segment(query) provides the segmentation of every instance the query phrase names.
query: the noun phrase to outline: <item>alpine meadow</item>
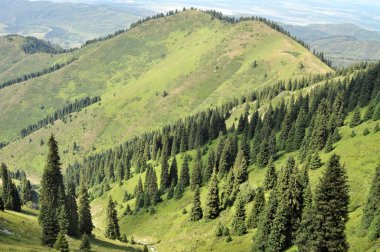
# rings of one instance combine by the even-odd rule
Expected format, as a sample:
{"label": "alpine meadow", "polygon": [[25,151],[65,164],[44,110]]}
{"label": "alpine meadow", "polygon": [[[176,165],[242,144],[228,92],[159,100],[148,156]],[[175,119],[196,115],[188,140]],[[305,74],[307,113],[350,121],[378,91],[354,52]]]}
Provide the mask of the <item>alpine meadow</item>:
{"label": "alpine meadow", "polygon": [[[317,51],[272,20],[257,16],[225,15],[218,11],[190,7],[149,16],[153,11],[142,4],[129,12],[128,3],[90,2],[86,8],[110,11],[118,16],[99,16],[94,22],[104,22],[104,27],[115,27],[114,33],[92,39],[77,47],[62,47],[51,41],[15,34],[0,36],[0,251],[240,251],[263,252],[288,251],[312,252],[349,251],[380,251],[380,61],[350,58],[351,63],[338,68],[338,63],[324,54],[324,44],[319,45]],[[75,18],[82,19],[65,11],[58,23],[69,32]],[[73,37],[58,37],[61,43],[73,44]],[[49,7],[68,6],[74,8],[76,3],[65,4],[49,3]],[[135,17],[129,28],[119,26],[124,17],[129,23]],[[38,1],[29,3],[38,15]],[[91,24],[80,23],[81,31]],[[347,59],[338,52],[339,60]],[[91,26],[91,36],[97,30]],[[26,21],[21,28],[30,26]],[[333,53],[330,46],[325,52]],[[308,30],[306,26],[296,32]]]}

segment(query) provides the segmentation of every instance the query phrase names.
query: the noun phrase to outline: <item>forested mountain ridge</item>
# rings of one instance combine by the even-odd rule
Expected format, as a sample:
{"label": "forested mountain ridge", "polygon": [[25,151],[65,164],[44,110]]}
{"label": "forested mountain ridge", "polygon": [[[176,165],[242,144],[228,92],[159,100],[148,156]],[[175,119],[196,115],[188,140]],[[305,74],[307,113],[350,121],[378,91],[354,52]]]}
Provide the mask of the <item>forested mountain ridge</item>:
{"label": "forested mountain ridge", "polygon": [[[261,22],[249,21],[231,23],[212,18],[209,14],[192,10],[145,22],[124,33],[107,40],[91,44],[79,50],[63,55],[70,59],[74,57],[79,59],[57,71],[0,90],[0,97],[9,97],[0,101],[2,108],[1,115],[3,119],[0,123],[0,134],[5,142],[11,143],[0,152],[9,162],[9,166],[22,166],[33,174],[39,174],[44,158],[44,150],[40,143],[51,132],[55,133],[63,146],[64,154],[61,159],[66,164],[89,152],[98,151],[177,119],[205,108],[216,105],[254,88],[273,84],[280,80],[307,77],[332,71],[299,44]],[[42,128],[24,139],[19,139],[21,130],[35,123],[70,103],[87,96],[100,96],[102,101],[87,108],[63,122],[59,120],[46,128]],[[12,158],[22,152],[27,154],[18,160]],[[73,151],[74,142],[80,142],[77,151]],[[45,90],[49,95],[44,95],[38,90]]]}

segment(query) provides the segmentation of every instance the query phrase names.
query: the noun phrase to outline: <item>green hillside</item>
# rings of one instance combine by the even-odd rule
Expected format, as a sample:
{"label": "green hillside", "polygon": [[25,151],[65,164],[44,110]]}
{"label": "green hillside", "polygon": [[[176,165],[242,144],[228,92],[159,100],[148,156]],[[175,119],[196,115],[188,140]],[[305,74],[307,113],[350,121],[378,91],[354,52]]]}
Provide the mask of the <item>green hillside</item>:
{"label": "green hillside", "polygon": [[[129,31],[109,40],[92,44],[74,53],[78,60],[58,71],[0,90],[0,97],[8,97],[0,100],[1,111],[0,134],[2,141],[11,143],[0,152],[10,167],[23,167],[32,175],[40,174],[44,159],[44,148],[39,144],[52,132],[56,135],[65,153],[62,157],[64,165],[80,156],[110,147],[132,137],[156,128],[176,119],[193,113],[198,110],[213,106],[258,87],[272,84],[280,80],[290,79],[326,73],[332,71],[299,44],[282,34],[257,21],[246,21],[232,24],[212,18],[207,14],[197,11],[186,11],[178,14],[146,22]],[[37,122],[69,102],[88,96],[92,97],[98,95],[103,99],[99,104],[95,104],[72,116],[64,122],[59,121],[20,140],[20,131],[29,125]],[[72,149],[75,140],[79,145],[79,150],[74,155]],[[253,67],[254,60],[258,65]]]}

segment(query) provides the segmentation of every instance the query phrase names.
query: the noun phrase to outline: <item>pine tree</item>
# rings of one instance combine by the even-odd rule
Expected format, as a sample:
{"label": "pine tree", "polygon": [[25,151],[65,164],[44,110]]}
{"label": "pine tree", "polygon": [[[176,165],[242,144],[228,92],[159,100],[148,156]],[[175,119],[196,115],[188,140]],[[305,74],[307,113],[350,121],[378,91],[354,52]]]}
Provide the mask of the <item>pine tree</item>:
{"label": "pine tree", "polygon": [[212,175],[213,170],[215,166],[215,155],[214,150],[210,150],[209,153],[208,159],[206,165],[205,165],[203,170],[202,181],[205,183],[207,183],[211,177]]}
{"label": "pine tree", "polygon": [[57,238],[56,242],[55,242],[53,247],[57,250],[61,252],[69,252],[69,245],[66,239],[65,234],[63,231],[60,231],[57,237]]}
{"label": "pine tree", "polygon": [[248,218],[247,223],[247,227],[251,229],[254,228],[256,228],[258,225],[259,220],[261,216],[261,214],[265,208],[265,197],[263,188],[259,187],[255,196],[255,199],[252,210],[249,217]]}
{"label": "pine tree", "polygon": [[189,156],[185,155],[181,169],[180,179],[180,183],[184,189],[185,188],[188,187],[190,184],[189,165],[188,164],[188,157]]}
{"label": "pine tree", "polygon": [[91,235],[92,231],[94,227],[92,222],[92,218],[90,208],[89,196],[85,182],[83,178],[82,177],[79,192],[79,197],[78,203],[79,201],[78,212],[78,228],[79,234],[84,234]]}
{"label": "pine tree", "polygon": [[269,162],[269,164],[266,173],[264,182],[264,186],[265,190],[269,190],[274,188],[276,186],[277,176],[277,175],[273,161],[273,159],[272,158]]}
{"label": "pine tree", "polygon": [[325,153],[329,153],[330,152],[334,149],[333,144],[333,140],[331,135],[329,136],[324,149]]}
{"label": "pine tree", "polygon": [[32,201],[32,187],[30,181],[25,177],[23,177],[22,181],[21,194],[21,198],[24,205],[28,202],[31,201]]}
{"label": "pine tree", "polygon": [[351,128],[358,126],[362,122],[361,115],[359,107],[357,107],[354,111],[354,113],[351,120],[350,125]]}
{"label": "pine tree", "polygon": [[136,201],[135,205],[135,209],[137,210],[144,207],[144,195],[145,195],[143,190],[143,186],[142,181],[140,176],[139,179],[139,180],[134,192],[135,196],[135,201]]}
{"label": "pine tree", "polygon": [[197,221],[202,219],[203,217],[203,212],[201,207],[200,196],[200,191],[198,186],[195,190],[194,194],[193,203],[190,214],[190,220],[193,221]]}
{"label": "pine tree", "polygon": [[78,236],[78,209],[76,199],[75,191],[75,187],[74,183],[69,183],[68,187],[67,198],[67,202],[66,200],[67,206],[68,225],[68,229],[67,234],[71,236]]}
{"label": "pine tree", "polygon": [[346,173],[344,168],[340,163],[340,157],[334,154],[333,154],[328,161],[326,169],[316,189],[315,203],[315,207],[317,215],[315,219],[316,223],[316,251],[336,251],[337,247],[341,251],[348,251],[348,246],[345,234],[345,225],[348,219],[348,207],[349,199],[347,179]]}
{"label": "pine tree", "polygon": [[42,244],[48,246],[52,247],[57,239],[58,234],[60,230],[59,223],[57,218],[60,205],[65,197],[64,192],[63,178],[61,173],[60,160],[57,143],[52,134],[49,140],[48,145],[49,148],[48,153],[47,162],[43,174],[41,183],[40,198],[40,210],[39,221],[42,228]]}
{"label": "pine tree", "polygon": [[7,193],[8,194],[7,196],[5,204],[5,208],[9,210],[20,212],[22,203],[17,189],[10,177],[8,177],[8,181],[7,186],[8,184]]}
{"label": "pine tree", "polygon": [[83,234],[81,239],[80,248],[81,251],[87,252],[91,251],[91,247],[89,238],[87,234]]}
{"label": "pine tree", "polygon": [[4,201],[4,205],[8,197],[8,178],[8,173],[7,166],[3,163],[2,162],[0,169],[1,169],[0,173],[2,180],[2,197]]}
{"label": "pine tree", "polygon": [[174,186],[176,186],[178,181],[178,174],[177,161],[175,156],[173,156],[172,162],[170,168],[169,176],[169,180],[170,184],[174,184]]}
{"label": "pine tree", "polygon": [[166,152],[162,152],[161,157],[161,170],[160,185],[160,189],[163,193],[170,185],[169,178],[169,172],[168,159],[166,154],[164,153]]}
{"label": "pine tree", "polygon": [[376,169],[375,174],[373,178],[371,186],[366,203],[364,209],[362,219],[362,225],[364,229],[368,229],[373,221],[375,214],[379,211],[380,207],[380,165],[378,165]]}
{"label": "pine tree", "polygon": [[245,218],[246,218],[244,202],[240,194],[239,194],[237,198],[235,209],[236,209],[233,218],[231,226],[232,230],[233,233],[239,236],[244,235],[247,231],[245,224]]}
{"label": "pine tree", "polygon": [[192,172],[191,181],[191,189],[194,190],[198,187],[200,187],[202,183],[202,166],[201,153],[199,148],[197,152],[197,153],[194,167]]}
{"label": "pine tree", "polygon": [[366,121],[370,120],[371,119],[372,119],[374,112],[375,108],[375,104],[374,102],[370,102],[366,111],[364,115],[364,116],[363,120]]}
{"label": "pine tree", "polygon": [[120,236],[120,230],[118,222],[117,213],[116,209],[115,208],[115,201],[114,203],[111,197],[109,197],[108,205],[107,210],[107,225],[105,233],[105,236],[110,239],[114,240],[119,238]]}
{"label": "pine tree", "polygon": [[248,180],[248,165],[247,160],[246,160],[244,155],[243,150],[239,150],[239,151],[236,158],[234,168],[235,178],[235,182],[238,186],[239,185]]}
{"label": "pine tree", "polygon": [[219,205],[220,207],[219,194],[218,182],[216,172],[215,170],[212,175],[212,177],[209,183],[208,190],[207,200],[206,202],[205,213],[204,215],[205,219],[214,219],[218,217],[220,212]]}
{"label": "pine tree", "polygon": [[370,227],[369,226],[368,234],[369,238],[373,241],[375,241],[379,239],[380,237],[380,207],[375,214]]}
{"label": "pine tree", "polygon": [[376,105],[374,112],[372,117],[373,121],[376,121],[380,119],[380,103]]}

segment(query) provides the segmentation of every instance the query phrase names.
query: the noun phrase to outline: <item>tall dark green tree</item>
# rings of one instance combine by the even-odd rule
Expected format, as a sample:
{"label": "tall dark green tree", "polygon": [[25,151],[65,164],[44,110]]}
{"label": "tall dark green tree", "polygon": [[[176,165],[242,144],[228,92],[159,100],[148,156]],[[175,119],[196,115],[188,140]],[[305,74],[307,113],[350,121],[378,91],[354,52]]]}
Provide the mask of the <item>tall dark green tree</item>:
{"label": "tall dark green tree", "polygon": [[345,227],[348,217],[349,191],[346,172],[344,168],[340,163],[340,157],[335,154],[333,154],[328,161],[326,165],[326,169],[316,189],[315,203],[316,215],[315,222],[316,220],[316,251],[348,251],[348,244],[346,240]]}
{"label": "tall dark green tree", "polygon": [[5,208],[9,210],[20,212],[22,203],[21,200],[19,193],[14,183],[11,179],[12,178],[8,177],[7,197],[5,203]]}
{"label": "tall dark green tree", "polygon": [[89,196],[86,184],[84,180],[85,179],[81,179],[81,182],[79,190],[79,198],[78,203],[79,201],[78,212],[78,228],[79,234],[84,234],[91,235],[92,231],[94,227],[93,225],[91,213],[90,208]]}
{"label": "tall dark green tree", "polygon": [[73,183],[69,183],[68,187],[67,198],[66,204],[67,204],[68,227],[67,234],[71,236],[78,236],[78,209],[76,199],[75,185]]}
{"label": "tall dark green tree", "polygon": [[190,219],[192,221],[197,221],[202,219],[203,217],[203,212],[201,207],[200,196],[200,191],[198,186],[195,190],[194,194],[192,208],[191,206]]}
{"label": "tall dark green tree", "polygon": [[54,244],[54,248],[59,251],[62,252],[68,252],[70,251],[68,241],[66,240],[65,233],[62,231],[60,231],[57,237],[57,239]]}
{"label": "tall dark green tree", "polygon": [[0,211],[4,211],[5,210],[4,206],[4,202],[2,198],[0,196]]}
{"label": "tall dark green tree", "polygon": [[380,207],[380,165],[378,165],[376,169],[375,174],[373,178],[371,186],[364,209],[362,219],[362,225],[364,229],[368,229],[373,221],[375,214],[379,211]]}
{"label": "tall dark green tree", "polygon": [[354,113],[351,119],[350,123],[350,127],[352,128],[357,126],[362,123],[361,115],[359,107],[357,107],[354,111]]}
{"label": "tall dark green tree", "polygon": [[273,159],[271,159],[268,166],[266,173],[264,182],[264,186],[265,190],[269,190],[274,188],[276,185],[277,179],[277,175],[274,164]]}
{"label": "tall dark green tree", "polygon": [[247,227],[251,229],[254,228],[256,228],[258,225],[259,220],[263,211],[264,211],[265,207],[265,197],[263,188],[259,187],[255,196],[255,198],[252,210],[247,220]]}
{"label": "tall dark green tree", "polygon": [[206,201],[206,205],[205,209],[204,216],[207,219],[214,219],[218,217],[219,215],[220,209],[219,190],[218,185],[218,181],[216,171],[214,171],[210,180],[208,188],[208,193]]}
{"label": "tall dark green tree", "polygon": [[170,184],[174,184],[174,186],[177,185],[178,181],[178,174],[177,161],[175,156],[173,156],[172,161],[170,168],[169,175],[169,180]]}
{"label": "tall dark green tree", "polygon": [[245,225],[245,217],[246,219],[245,207],[244,202],[240,194],[239,194],[236,201],[235,212],[231,225],[232,231],[235,234],[239,236],[244,235],[247,231],[247,229]]}
{"label": "tall dark green tree", "polygon": [[82,237],[80,245],[80,251],[88,252],[91,251],[91,247],[88,235],[87,234],[83,234]]}
{"label": "tall dark green tree", "polygon": [[110,239],[112,239],[114,240],[119,238],[120,236],[120,230],[118,222],[117,213],[117,212],[115,208],[115,201],[114,203],[111,197],[109,197],[109,199],[107,209],[107,226],[105,232],[105,236]]}
{"label": "tall dark green tree", "polygon": [[202,162],[200,149],[198,149],[196,157],[195,162],[192,173],[191,180],[191,189],[194,190],[198,187],[200,187],[202,183]]}
{"label": "tall dark green tree", "polygon": [[39,222],[42,228],[42,244],[48,246],[52,247],[56,241],[60,228],[58,218],[57,220],[58,213],[62,203],[61,199],[65,198],[63,180],[61,172],[61,164],[59,155],[58,150],[58,145],[52,134],[48,142],[48,154],[45,168],[42,177],[40,195],[40,209]]}
{"label": "tall dark green tree", "polygon": [[188,187],[190,184],[189,165],[188,162],[188,157],[189,156],[185,155],[182,166],[181,167],[180,179],[180,183],[184,189],[185,188]]}
{"label": "tall dark green tree", "polygon": [[169,172],[168,158],[164,151],[163,153],[162,151],[161,158],[161,170],[160,185],[160,189],[163,193],[170,185]]}
{"label": "tall dark green tree", "polygon": [[32,201],[32,192],[33,190],[30,181],[25,177],[23,177],[22,180],[21,192],[21,196],[23,204],[26,204],[27,202]]}
{"label": "tall dark green tree", "polygon": [[2,197],[5,204],[5,202],[8,197],[8,171],[7,166],[3,163],[2,162],[0,169],[1,176],[2,180]]}

